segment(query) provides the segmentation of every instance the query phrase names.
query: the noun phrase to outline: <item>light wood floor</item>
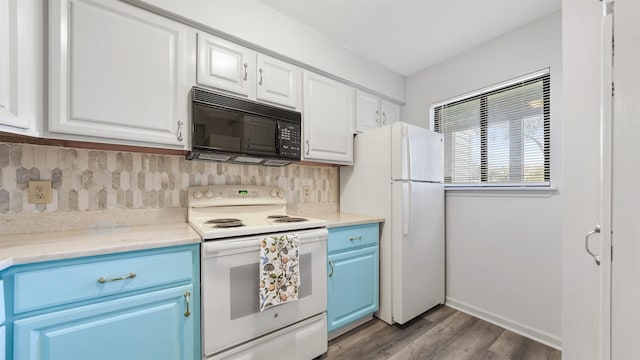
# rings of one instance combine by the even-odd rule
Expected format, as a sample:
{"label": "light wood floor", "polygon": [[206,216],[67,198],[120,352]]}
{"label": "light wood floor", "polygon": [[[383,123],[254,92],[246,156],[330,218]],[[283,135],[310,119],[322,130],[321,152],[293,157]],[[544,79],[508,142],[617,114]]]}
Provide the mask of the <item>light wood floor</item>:
{"label": "light wood floor", "polygon": [[333,360],[380,360],[384,359],[403,360],[417,359],[440,360],[557,360],[561,358],[559,351],[546,346],[487,322],[445,306],[439,306],[423,314],[405,325],[389,325],[375,318],[371,321],[329,342],[329,351],[318,359]]}

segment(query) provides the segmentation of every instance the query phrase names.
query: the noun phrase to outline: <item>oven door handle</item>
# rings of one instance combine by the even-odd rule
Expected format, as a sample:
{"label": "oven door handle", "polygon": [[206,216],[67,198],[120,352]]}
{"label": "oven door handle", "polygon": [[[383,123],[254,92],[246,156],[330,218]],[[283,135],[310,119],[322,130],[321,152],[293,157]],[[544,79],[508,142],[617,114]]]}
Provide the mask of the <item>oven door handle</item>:
{"label": "oven door handle", "polygon": [[[210,241],[204,241],[202,247],[202,257],[212,257],[259,250],[259,242],[263,237],[258,236],[247,239],[240,239],[236,241],[218,241],[214,240]],[[322,241],[326,242],[328,232],[326,228],[321,228],[298,233],[300,236],[299,238],[301,243],[306,243]]]}

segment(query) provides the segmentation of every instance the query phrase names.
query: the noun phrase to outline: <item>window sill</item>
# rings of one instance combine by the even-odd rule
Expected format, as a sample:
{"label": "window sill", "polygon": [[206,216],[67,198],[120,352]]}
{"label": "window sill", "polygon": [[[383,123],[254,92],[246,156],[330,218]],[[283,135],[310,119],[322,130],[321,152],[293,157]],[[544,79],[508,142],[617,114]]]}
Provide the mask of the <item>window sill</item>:
{"label": "window sill", "polygon": [[534,186],[467,186],[445,185],[445,192],[447,196],[480,197],[525,197],[548,198],[558,194],[558,189],[555,187],[542,186],[538,187]]}

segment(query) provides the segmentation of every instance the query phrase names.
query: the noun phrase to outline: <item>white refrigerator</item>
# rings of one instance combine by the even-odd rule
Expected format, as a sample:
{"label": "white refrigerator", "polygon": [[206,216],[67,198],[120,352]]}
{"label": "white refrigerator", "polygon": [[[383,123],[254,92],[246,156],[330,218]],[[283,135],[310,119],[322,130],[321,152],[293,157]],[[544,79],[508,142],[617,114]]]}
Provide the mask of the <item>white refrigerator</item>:
{"label": "white refrigerator", "polygon": [[380,306],[376,316],[388,323],[404,323],[436,305],[444,303],[445,280],[444,205],[443,170],[443,135],[416,126],[399,122],[357,135],[354,141],[354,165],[342,167],[340,171],[340,212],[355,213],[384,218],[380,242]]}

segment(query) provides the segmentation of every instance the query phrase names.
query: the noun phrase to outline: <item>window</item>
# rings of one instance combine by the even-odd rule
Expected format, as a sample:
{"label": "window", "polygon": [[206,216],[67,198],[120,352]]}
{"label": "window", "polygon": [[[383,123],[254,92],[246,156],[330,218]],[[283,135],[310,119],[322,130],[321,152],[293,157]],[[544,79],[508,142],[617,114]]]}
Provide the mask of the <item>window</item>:
{"label": "window", "polygon": [[431,106],[435,131],[444,134],[445,184],[473,186],[550,186],[550,74],[546,70],[479,92],[463,96]]}

